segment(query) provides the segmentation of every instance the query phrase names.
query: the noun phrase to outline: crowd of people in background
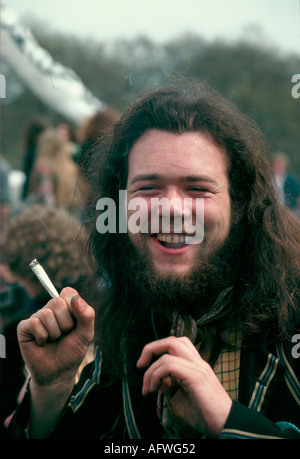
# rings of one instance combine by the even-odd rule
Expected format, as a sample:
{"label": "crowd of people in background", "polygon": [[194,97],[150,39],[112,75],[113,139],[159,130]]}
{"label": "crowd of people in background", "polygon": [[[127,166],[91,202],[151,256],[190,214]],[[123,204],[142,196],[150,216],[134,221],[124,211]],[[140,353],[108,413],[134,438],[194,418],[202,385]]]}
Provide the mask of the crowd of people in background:
{"label": "crowd of people in background", "polygon": [[[117,111],[108,108],[107,112],[98,112],[86,122],[75,135],[72,128],[66,124],[52,126],[50,122],[41,117],[31,120],[24,134],[24,161],[23,170],[25,179],[22,187],[21,198],[21,205],[16,208],[11,203],[9,182],[10,166],[7,160],[0,156],[1,189],[0,216],[0,333],[7,338],[7,352],[12,358],[1,359],[0,378],[0,435],[5,436],[4,425],[18,397],[20,388],[27,379],[17,341],[16,326],[19,321],[33,313],[47,301],[46,294],[30,270],[29,263],[34,257],[40,261],[50,275],[56,287],[60,289],[67,285],[72,285],[80,292],[80,280],[88,274],[89,268],[84,255],[85,234],[79,231],[89,222],[89,209],[97,177],[94,158],[92,163],[88,153],[107,129],[117,121],[120,115]],[[284,205],[288,206],[300,219],[300,187],[299,180],[289,173],[289,158],[283,153],[275,153],[273,160],[274,178]],[[94,205],[98,198],[94,195]]]}
{"label": "crowd of people in background", "polygon": [[93,181],[89,171],[91,167],[88,151],[92,146],[119,117],[119,113],[111,108],[106,111],[97,113],[86,121],[76,133],[72,127],[65,123],[54,126],[43,117],[35,117],[29,121],[24,133],[23,182],[18,192],[18,200],[12,198],[10,179],[11,167],[9,163],[4,157],[0,158],[1,187],[0,218],[0,332],[5,338],[5,355],[0,360],[0,438],[5,437],[7,423],[28,377],[19,348],[16,331],[19,321],[30,316],[47,302],[50,297],[30,269],[29,264],[34,258],[38,259],[59,291],[65,286],[72,286],[80,292],[81,283],[89,271],[89,265],[85,253],[85,233],[83,229],[88,223],[88,209],[91,204],[90,194]]}

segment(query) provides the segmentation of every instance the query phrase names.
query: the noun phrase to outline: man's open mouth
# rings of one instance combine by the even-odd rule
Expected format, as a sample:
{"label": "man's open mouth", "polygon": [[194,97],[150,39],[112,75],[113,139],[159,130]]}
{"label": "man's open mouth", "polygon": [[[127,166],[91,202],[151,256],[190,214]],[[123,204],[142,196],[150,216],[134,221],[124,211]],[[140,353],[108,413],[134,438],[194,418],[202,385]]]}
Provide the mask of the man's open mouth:
{"label": "man's open mouth", "polygon": [[165,247],[167,248],[174,249],[179,249],[184,247],[190,243],[193,238],[194,237],[190,235],[178,234],[167,234],[159,233],[154,235],[153,235],[159,242],[161,244]]}

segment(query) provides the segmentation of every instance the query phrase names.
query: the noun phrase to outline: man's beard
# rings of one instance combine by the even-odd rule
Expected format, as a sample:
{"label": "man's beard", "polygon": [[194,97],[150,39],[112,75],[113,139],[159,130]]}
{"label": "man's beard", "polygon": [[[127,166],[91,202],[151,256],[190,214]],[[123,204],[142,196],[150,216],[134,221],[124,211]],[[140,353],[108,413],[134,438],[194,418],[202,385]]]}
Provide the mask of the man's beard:
{"label": "man's beard", "polygon": [[241,223],[232,224],[229,236],[223,245],[210,254],[205,254],[205,250],[201,250],[193,268],[183,275],[175,274],[166,275],[158,272],[154,267],[147,249],[142,245],[137,250],[128,240],[127,253],[127,258],[130,262],[127,281],[130,290],[136,297],[141,299],[144,306],[150,306],[159,312],[163,312],[168,315],[176,310],[197,316],[209,309],[220,292],[224,289],[232,285],[241,257],[243,242]]}

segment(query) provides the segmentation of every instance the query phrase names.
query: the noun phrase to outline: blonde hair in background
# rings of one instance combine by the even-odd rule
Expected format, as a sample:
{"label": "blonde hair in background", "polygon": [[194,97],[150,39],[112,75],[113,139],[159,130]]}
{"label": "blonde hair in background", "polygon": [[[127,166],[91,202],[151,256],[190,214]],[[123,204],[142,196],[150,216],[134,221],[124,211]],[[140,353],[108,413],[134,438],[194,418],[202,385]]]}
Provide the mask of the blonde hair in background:
{"label": "blonde hair in background", "polygon": [[30,192],[34,194],[37,189],[41,172],[46,170],[52,183],[55,197],[54,205],[61,207],[69,207],[76,206],[76,187],[79,174],[78,166],[74,162],[70,155],[69,149],[67,144],[55,128],[49,128],[42,132],[39,138],[37,146],[37,156],[32,175],[30,186]]}

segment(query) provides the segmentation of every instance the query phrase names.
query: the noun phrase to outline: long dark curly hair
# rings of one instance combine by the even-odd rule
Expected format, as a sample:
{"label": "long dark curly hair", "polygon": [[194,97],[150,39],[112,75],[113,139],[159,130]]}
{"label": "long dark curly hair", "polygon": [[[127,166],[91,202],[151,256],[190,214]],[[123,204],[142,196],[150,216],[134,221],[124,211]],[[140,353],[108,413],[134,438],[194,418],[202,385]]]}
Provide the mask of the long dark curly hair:
{"label": "long dark curly hair", "polygon": [[[215,142],[226,149],[230,162],[229,174],[232,208],[239,213],[243,226],[243,240],[241,258],[235,284],[235,317],[244,333],[255,338],[254,342],[267,338],[271,340],[288,338],[294,324],[297,311],[300,257],[299,253],[300,231],[298,221],[281,202],[274,184],[269,157],[269,148],[264,136],[256,124],[213,89],[195,80],[185,81],[156,89],[143,97],[127,109],[103,144],[100,154],[98,149],[97,160],[101,162],[98,191],[94,202],[101,197],[111,197],[118,206],[119,190],[126,189],[128,169],[128,155],[135,141],[149,129],[158,129],[173,133],[194,132],[209,133]],[[145,317],[140,303],[135,306],[135,297],[127,290],[128,262],[124,254],[128,235],[120,234],[99,234],[95,222],[98,214],[94,212],[95,218],[89,243],[95,274],[91,282],[99,288],[90,290],[95,298],[90,300],[99,308],[99,339],[104,350],[118,361],[122,336],[138,334]]]}

